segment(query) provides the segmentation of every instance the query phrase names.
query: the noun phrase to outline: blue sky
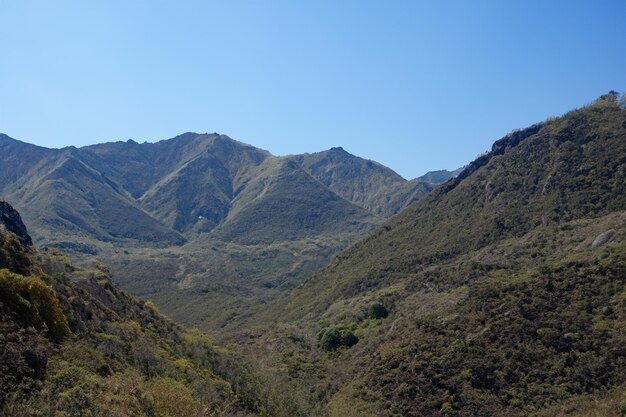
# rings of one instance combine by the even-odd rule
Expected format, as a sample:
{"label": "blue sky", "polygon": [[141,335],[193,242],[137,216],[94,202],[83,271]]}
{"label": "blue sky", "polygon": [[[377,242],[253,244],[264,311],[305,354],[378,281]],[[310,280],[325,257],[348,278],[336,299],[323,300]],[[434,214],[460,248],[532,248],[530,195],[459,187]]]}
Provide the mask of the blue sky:
{"label": "blue sky", "polygon": [[508,132],[583,105],[611,89],[626,91],[626,1],[318,1],[56,1],[0,0],[0,132],[25,141],[49,147],[78,146],[104,141],[133,139],[140,142],[165,139],[187,131],[222,133],[278,154],[312,152],[340,145],[352,153],[384,163],[409,179],[429,170],[462,166]]}

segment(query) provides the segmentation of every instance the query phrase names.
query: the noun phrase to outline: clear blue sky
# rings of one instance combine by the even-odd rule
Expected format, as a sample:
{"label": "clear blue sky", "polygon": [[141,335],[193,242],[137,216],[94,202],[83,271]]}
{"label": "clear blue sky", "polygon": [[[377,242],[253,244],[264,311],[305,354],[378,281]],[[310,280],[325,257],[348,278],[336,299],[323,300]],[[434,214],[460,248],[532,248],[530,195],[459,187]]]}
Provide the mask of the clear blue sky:
{"label": "clear blue sky", "polygon": [[156,141],[188,131],[222,133],[278,154],[309,152],[340,146],[355,154],[380,161],[409,179],[431,169],[452,168],[465,164],[507,132],[585,104],[609,90],[626,91],[626,1],[362,1],[130,1],[56,1],[0,0],[0,131],[24,141],[50,147],[76,146],[114,140]]}

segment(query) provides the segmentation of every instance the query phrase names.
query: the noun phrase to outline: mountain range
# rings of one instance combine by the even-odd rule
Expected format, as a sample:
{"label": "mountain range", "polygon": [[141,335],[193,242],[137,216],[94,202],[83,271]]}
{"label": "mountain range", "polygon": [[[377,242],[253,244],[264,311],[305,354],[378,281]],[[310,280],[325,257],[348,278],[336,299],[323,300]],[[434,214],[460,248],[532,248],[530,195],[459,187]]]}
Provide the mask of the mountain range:
{"label": "mountain range", "polygon": [[[508,134],[460,172],[344,250],[300,284],[265,298],[240,281],[229,283],[240,304],[221,304],[231,316],[213,321],[215,343],[206,334],[186,329],[163,317],[154,303],[129,296],[112,280],[109,269],[100,262],[78,267],[55,248],[37,251],[18,212],[5,202],[0,204],[0,414],[15,416],[47,415],[328,417],[623,416],[626,409],[626,101],[613,91],[585,107]],[[290,232],[294,240],[260,244],[270,231],[263,224],[238,240],[224,219],[209,231],[234,240],[228,243],[204,236],[202,219],[179,223],[180,231],[159,220],[160,225],[188,242],[173,249],[130,245],[111,259],[120,264],[116,281],[136,269],[154,270],[166,268],[153,284],[168,276],[179,285],[193,285],[195,275],[208,274],[204,267],[245,269],[253,247],[264,270],[269,271],[275,259],[264,254],[319,248],[324,228],[313,229],[311,240],[302,240],[299,229]],[[188,305],[171,311],[209,321],[220,312],[205,301],[228,298],[227,281],[215,281],[202,302],[184,293],[163,292],[156,305]],[[364,219],[376,218],[372,207],[382,207],[377,195],[342,187],[332,172],[315,168],[320,184],[336,196],[342,193],[361,204],[345,201],[368,213]],[[317,155],[259,162],[257,170],[288,177],[292,183],[302,185],[292,170],[313,171],[317,159],[328,165],[332,157]],[[264,185],[270,196],[260,192],[260,214],[271,217],[289,189]],[[174,174],[158,186],[186,191],[194,181],[176,180]],[[82,185],[71,176],[59,183],[76,194]],[[203,201],[217,212],[228,189],[223,194]],[[294,217],[288,215],[274,224],[293,227]],[[128,183],[145,184],[146,179],[128,175]],[[252,192],[262,174],[247,180]],[[252,202],[243,198],[239,207],[243,214]],[[212,264],[220,256],[234,263]],[[113,239],[138,241],[131,234]],[[2,178],[20,175],[5,171]],[[268,292],[273,282],[265,276]],[[107,174],[112,185],[121,185]]]}
{"label": "mountain range", "polygon": [[[255,304],[299,283],[324,264],[336,253],[433,189],[434,183],[452,178],[457,172],[441,171],[409,182],[382,164],[354,156],[339,147],[318,153],[276,157],[265,151],[218,134],[187,133],[168,140],[140,144],[133,141],[105,143],[78,148],[49,149],[21,142],[0,134],[0,195],[20,211],[39,246],[62,249],[77,261],[88,262],[95,257],[111,265],[113,276],[130,292],[160,301],[165,311],[178,320],[194,325],[221,324]],[[197,314],[190,313],[189,304],[196,305]]]}

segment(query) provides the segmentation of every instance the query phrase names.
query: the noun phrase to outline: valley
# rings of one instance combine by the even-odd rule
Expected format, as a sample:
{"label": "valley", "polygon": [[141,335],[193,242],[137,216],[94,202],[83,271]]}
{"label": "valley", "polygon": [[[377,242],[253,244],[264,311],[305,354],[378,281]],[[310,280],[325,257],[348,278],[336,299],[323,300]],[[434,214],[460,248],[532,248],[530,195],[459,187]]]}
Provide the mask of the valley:
{"label": "valley", "polygon": [[[148,212],[140,208],[144,201],[155,201],[154,191],[129,200],[133,186],[147,188],[147,179],[112,173],[98,175],[83,162],[42,159],[23,172],[46,173],[37,181],[16,180],[4,189],[34,204],[26,210],[38,230],[31,240],[16,210],[3,203],[0,261],[2,325],[3,412],[18,416],[52,408],[70,413],[88,410],[97,417],[110,408],[115,415],[318,417],[623,416],[626,394],[626,101],[613,91],[582,108],[510,133],[444,183],[399,180],[380,166],[333,149],[324,155],[274,158],[247,148],[244,159],[257,160],[253,175],[242,167],[230,184],[246,184],[235,192],[221,182],[222,193],[202,195],[192,192],[227,164],[200,169],[207,177],[185,176],[189,162],[153,185],[160,190],[173,190],[175,203],[163,199]],[[91,206],[95,214],[104,212],[96,192],[108,187],[129,201],[122,212],[135,215],[142,228],[104,227],[108,214],[82,228],[75,241],[68,240],[82,223],[62,210]],[[173,210],[193,198],[204,209],[186,217]],[[197,330],[188,330],[164,317],[160,311],[183,323],[210,330],[214,339]],[[44,216],[36,217],[37,194],[51,199]],[[387,220],[391,205],[400,207],[393,194],[409,205]],[[54,246],[62,244],[82,265],[76,266]],[[371,179],[344,184],[349,171]],[[73,172],[62,178],[50,166]],[[108,258],[111,269],[92,257]],[[4,138],[4,148],[21,146]],[[130,297],[117,283],[143,298]],[[415,183],[425,192],[415,197]],[[134,394],[124,396],[121,385]],[[62,153],[29,148],[33,152]],[[44,190],[66,190],[58,195]]]}
{"label": "valley", "polygon": [[0,417],[626,417],[626,54],[619,52],[626,36],[626,1],[583,2],[269,1],[96,2],[0,1]]}

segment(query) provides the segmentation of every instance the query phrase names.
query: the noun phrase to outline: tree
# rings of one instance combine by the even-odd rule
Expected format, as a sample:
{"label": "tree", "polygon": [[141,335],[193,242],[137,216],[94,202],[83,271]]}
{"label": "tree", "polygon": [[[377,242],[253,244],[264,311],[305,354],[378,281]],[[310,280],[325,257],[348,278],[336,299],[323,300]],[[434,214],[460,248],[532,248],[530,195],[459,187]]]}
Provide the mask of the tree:
{"label": "tree", "polygon": [[384,306],[383,304],[379,303],[374,303],[370,308],[368,313],[368,317],[374,319],[382,319],[388,317],[388,311]]}
{"label": "tree", "polygon": [[333,329],[329,329],[325,331],[321,338],[320,342],[320,346],[323,350],[330,351],[334,351],[338,349],[342,344],[342,339],[340,331],[334,328]]}

